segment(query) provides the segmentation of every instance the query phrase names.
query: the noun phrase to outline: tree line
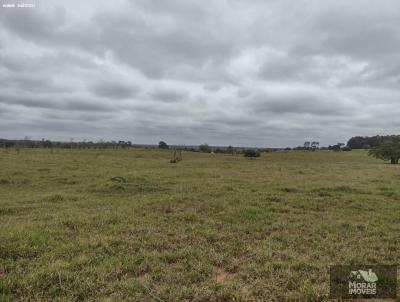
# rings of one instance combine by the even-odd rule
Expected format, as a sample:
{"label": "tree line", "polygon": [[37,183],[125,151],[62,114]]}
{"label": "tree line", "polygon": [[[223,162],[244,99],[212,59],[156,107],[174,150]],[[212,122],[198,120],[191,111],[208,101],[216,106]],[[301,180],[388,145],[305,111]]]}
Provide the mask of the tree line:
{"label": "tree line", "polygon": [[352,149],[369,149],[374,148],[380,145],[386,141],[394,137],[397,137],[397,135],[387,135],[385,136],[378,135],[374,136],[356,136],[349,139],[346,145]]}
{"label": "tree line", "polygon": [[[196,152],[200,152],[214,154],[221,153],[219,154],[224,154],[237,155],[241,154],[245,157],[253,158],[254,157],[260,157],[261,152],[266,152],[277,151],[272,149],[262,148],[242,148],[234,147],[230,145],[227,147],[212,147],[205,143],[198,146],[198,148],[188,147],[173,147],[174,150],[187,151]],[[158,149],[170,149],[170,147],[165,141],[160,141],[158,145]]]}
{"label": "tree line", "polygon": [[[350,151],[353,149],[369,149],[369,155],[381,160],[390,161],[391,164],[398,164],[400,160],[400,135],[395,135],[379,136],[371,136],[373,137],[361,136],[352,137],[348,142],[346,147],[343,143],[337,143],[336,145],[330,146],[326,149],[337,151]],[[0,138],[0,147],[7,149],[12,147],[19,151],[19,148],[46,148],[85,149],[105,149],[109,148],[113,149],[133,147],[147,147],[139,145],[133,145],[131,141],[105,141],[101,140],[97,142],[88,141],[74,142],[56,142],[44,139],[38,141],[26,139],[22,140],[9,140]],[[259,157],[261,152],[269,152],[278,151],[278,149],[264,148],[234,148],[233,146],[223,147],[212,147],[207,144],[202,144],[197,148],[179,147],[175,147],[176,150],[211,153],[242,154],[246,157]],[[318,142],[313,142],[305,142],[302,147],[293,148],[295,151],[299,149],[313,151],[326,148],[320,148]],[[169,149],[168,144],[161,140],[157,147],[161,149]],[[291,148],[287,148],[282,150],[291,150]]]}
{"label": "tree line", "polygon": [[51,141],[47,139],[37,140],[30,140],[26,139],[22,140],[16,140],[0,139],[0,147],[3,148],[52,148],[75,149],[109,149],[126,148],[132,146],[132,142],[120,140],[121,141],[105,141],[101,140],[97,142],[87,141],[82,141],[76,142],[72,141],[68,142],[63,142]]}

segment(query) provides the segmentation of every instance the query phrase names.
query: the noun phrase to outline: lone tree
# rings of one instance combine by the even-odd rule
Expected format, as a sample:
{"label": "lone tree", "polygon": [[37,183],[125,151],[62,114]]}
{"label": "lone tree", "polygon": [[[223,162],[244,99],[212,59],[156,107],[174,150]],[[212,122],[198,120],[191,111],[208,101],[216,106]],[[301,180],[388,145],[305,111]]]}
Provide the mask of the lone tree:
{"label": "lone tree", "polygon": [[314,140],[311,144],[311,150],[314,151],[318,149],[319,149],[319,142],[315,141]]}
{"label": "lone tree", "polygon": [[376,158],[379,159],[387,161],[390,160],[391,164],[397,164],[399,163],[400,155],[400,137],[398,136],[393,136],[374,148],[370,149],[368,155]]}
{"label": "lone tree", "polygon": [[160,141],[158,144],[159,149],[169,149],[169,147],[167,143],[163,141]]}
{"label": "lone tree", "polygon": [[209,145],[205,143],[206,144],[203,144],[199,146],[199,150],[202,152],[210,153],[212,151]]}

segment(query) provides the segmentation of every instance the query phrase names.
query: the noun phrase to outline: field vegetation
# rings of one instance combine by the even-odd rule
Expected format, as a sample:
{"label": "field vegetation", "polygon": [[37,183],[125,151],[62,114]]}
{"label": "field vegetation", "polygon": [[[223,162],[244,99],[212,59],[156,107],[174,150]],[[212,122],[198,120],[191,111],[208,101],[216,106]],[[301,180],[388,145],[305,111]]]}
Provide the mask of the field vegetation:
{"label": "field vegetation", "polygon": [[315,152],[298,151],[265,153],[252,160],[237,155],[182,152],[182,161],[170,164],[172,150],[143,150],[139,149],[101,150],[23,149],[0,151],[0,301],[253,301],[328,301],[330,265],[358,263],[377,264],[399,264],[400,249],[400,167],[368,157],[365,150],[346,152],[321,151]]}

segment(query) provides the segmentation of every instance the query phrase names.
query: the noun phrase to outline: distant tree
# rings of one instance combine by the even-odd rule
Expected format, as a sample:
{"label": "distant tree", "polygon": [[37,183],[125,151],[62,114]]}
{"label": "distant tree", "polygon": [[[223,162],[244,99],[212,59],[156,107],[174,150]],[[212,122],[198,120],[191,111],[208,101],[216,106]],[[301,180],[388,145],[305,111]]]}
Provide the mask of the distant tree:
{"label": "distant tree", "polygon": [[235,150],[234,150],[233,146],[229,145],[226,150],[227,153],[233,155],[234,155]]}
{"label": "distant tree", "polygon": [[336,145],[330,146],[329,150],[330,149],[334,151],[342,151],[342,147],[346,144],[342,143],[337,143]]}
{"label": "distant tree", "polygon": [[318,149],[319,147],[319,142],[315,141],[314,140],[311,144],[311,148],[313,152],[314,151]]}
{"label": "distant tree", "polygon": [[199,146],[199,150],[202,152],[210,153],[212,151],[209,145],[205,143],[206,144],[203,144]]}
{"label": "distant tree", "polygon": [[309,150],[311,145],[311,142],[307,141],[305,142],[304,143],[304,148],[305,150]]}
{"label": "distant tree", "polygon": [[370,150],[368,154],[373,157],[383,160],[388,161],[390,160],[391,164],[397,164],[399,163],[400,155],[400,137],[396,136],[393,136],[393,137],[386,139],[383,143],[378,146],[371,149]]}
{"label": "distant tree", "polygon": [[52,142],[49,140],[42,140],[43,144],[43,147],[46,148],[51,148],[52,146]]}
{"label": "distant tree", "polygon": [[244,151],[244,157],[251,158],[260,157],[260,152],[257,150],[252,149],[248,149]]}
{"label": "distant tree", "polygon": [[163,141],[160,141],[158,144],[158,148],[161,149],[169,149],[169,147],[167,143]]}

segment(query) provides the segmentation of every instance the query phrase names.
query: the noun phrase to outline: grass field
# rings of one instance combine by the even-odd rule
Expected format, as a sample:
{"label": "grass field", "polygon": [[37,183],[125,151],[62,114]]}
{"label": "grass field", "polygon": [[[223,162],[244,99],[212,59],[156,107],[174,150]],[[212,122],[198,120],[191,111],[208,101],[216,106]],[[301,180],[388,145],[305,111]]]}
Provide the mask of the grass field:
{"label": "grass field", "polygon": [[45,301],[242,301],[326,301],[329,290],[329,265],[354,263],[383,264],[399,264],[400,248],[400,167],[369,158],[363,151],[343,152],[296,152],[265,154],[252,161],[239,156],[184,153],[182,163],[170,164],[171,151],[145,150],[57,150],[23,149],[19,152],[0,150],[0,300]]}

